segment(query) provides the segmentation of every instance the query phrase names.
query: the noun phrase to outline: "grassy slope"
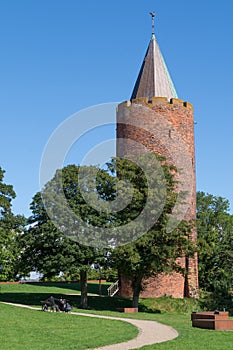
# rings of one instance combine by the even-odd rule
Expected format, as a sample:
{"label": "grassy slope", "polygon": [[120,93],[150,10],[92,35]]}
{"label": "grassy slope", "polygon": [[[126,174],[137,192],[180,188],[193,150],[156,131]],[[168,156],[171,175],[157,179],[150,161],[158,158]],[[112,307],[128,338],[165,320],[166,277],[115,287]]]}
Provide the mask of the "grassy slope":
{"label": "grassy slope", "polygon": [[[87,313],[92,313],[110,315],[118,317],[123,317],[153,320],[170,325],[176,329],[179,333],[179,337],[172,341],[145,347],[142,349],[175,350],[186,350],[190,349],[197,350],[213,350],[211,349],[222,350],[231,349],[233,342],[233,331],[215,331],[192,328],[190,320],[190,312],[196,309],[196,303],[191,300],[178,300],[170,298],[148,299],[141,301],[141,308],[150,312],[141,312],[137,314],[121,314],[114,311],[117,307],[130,306],[130,301],[126,299],[90,296],[89,299],[90,310],[84,311]],[[1,285],[2,294],[0,294],[0,300],[22,302],[32,305],[38,305],[37,301],[51,294],[56,295],[57,287],[45,287],[25,285],[20,286],[19,290],[17,286],[11,286]],[[99,345],[98,341],[106,339],[108,342],[108,330],[106,331],[104,323],[100,324],[95,319],[94,324],[98,323],[98,327],[94,328],[90,325],[94,339],[93,343],[90,347]],[[61,335],[66,339],[72,334],[74,341],[70,348],[66,347],[66,341],[64,340],[62,349],[66,350],[71,349],[79,349],[77,342],[76,333],[72,329],[81,330],[79,323],[75,326],[71,326],[71,333]],[[80,296],[76,295],[70,295],[69,297],[75,311],[79,304]],[[66,315],[62,314],[37,313],[41,315],[47,314],[48,320],[56,320]],[[30,316],[32,311],[28,310],[21,310],[19,313],[27,311],[29,320],[33,316]],[[64,287],[57,290],[64,295],[67,291]],[[82,334],[84,338],[88,339],[89,335],[83,331]],[[32,350],[36,350],[41,348],[31,347],[23,347]],[[124,329],[116,328],[124,333],[121,335],[125,338]],[[7,324],[7,320],[0,320],[1,324]],[[34,337],[36,332],[33,328],[31,337]],[[56,336],[52,343],[57,344]],[[16,346],[11,349],[22,350]],[[11,350],[3,345],[3,349]],[[71,318],[72,314],[65,317]],[[46,343],[46,349],[50,349]],[[18,337],[12,335],[13,339]],[[68,293],[71,293],[69,288]]]}
{"label": "grassy slope", "polygon": [[0,322],[1,326],[0,339],[1,349],[8,350],[22,350],[26,349],[35,350],[55,350],[72,350],[92,348],[98,346],[115,343],[134,338],[138,332],[135,327],[127,323],[120,321],[111,321],[102,319],[98,319],[61,313],[53,313],[30,310],[8,305],[0,304]]}
{"label": "grassy slope", "polygon": [[190,320],[190,315],[163,314],[165,315],[156,315],[156,321],[170,325],[174,328],[179,332],[179,337],[171,341],[146,347],[140,349],[155,350],[208,350],[224,350],[232,348],[233,340],[233,332],[229,331],[217,331],[207,330],[196,328],[192,328]]}
{"label": "grassy slope", "polygon": [[[21,284],[0,284],[0,293],[47,293],[54,294],[52,293],[60,294],[58,293],[75,294],[80,294],[80,283],[76,282],[64,283],[58,283],[54,282],[54,283],[29,284],[25,283]],[[99,288],[98,283],[88,283],[88,293],[93,294],[99,294]],[[105,296],[107,293],[107,289],[110,284],[108,283],[102,283],[102,291]]]}

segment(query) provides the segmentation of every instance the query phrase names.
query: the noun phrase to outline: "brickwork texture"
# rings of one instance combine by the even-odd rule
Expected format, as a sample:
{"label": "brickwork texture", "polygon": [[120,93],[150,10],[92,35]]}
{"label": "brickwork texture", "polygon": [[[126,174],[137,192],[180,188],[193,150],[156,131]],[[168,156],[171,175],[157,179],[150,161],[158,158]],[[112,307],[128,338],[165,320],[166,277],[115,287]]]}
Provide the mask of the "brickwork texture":
{"label": "brickwork texture", "polygon": [[[117,109],[117,156],[122,157],[128,154],[138,154],[142,151],[140,145],[142,145],[150,152],[164,156],[170,164],[175,165],[180,162],[189,169],[183,169],[188,175],[192,190],[188,208],[185,213],[184,219],[195,219],[196,213],[196,198],[194,132],[193,108],[190,103],[174,98],[170,100],[164,97],[155,97],[150,101],[146,98],[141,98],[121,103]],[[198,268],[197,253],[193,258],[180,257],[179,261],[181,266],[185,267],[188,272],[186,277],[174,272],[170,275],[161,274],[156,278],[151,278],[147,281],[145,290],[142,292],[141,297],[158,297],[166,295],[172,296],[176,298],[189,297],[198,297]],[[120,296],[132,296],[132,291],[130,285],[130,281],[121,276],[120,287]],[[197,237],[196,231],[194,228],[190,237],[194,242]],[[191,162],[184,163],[184,148]]]}

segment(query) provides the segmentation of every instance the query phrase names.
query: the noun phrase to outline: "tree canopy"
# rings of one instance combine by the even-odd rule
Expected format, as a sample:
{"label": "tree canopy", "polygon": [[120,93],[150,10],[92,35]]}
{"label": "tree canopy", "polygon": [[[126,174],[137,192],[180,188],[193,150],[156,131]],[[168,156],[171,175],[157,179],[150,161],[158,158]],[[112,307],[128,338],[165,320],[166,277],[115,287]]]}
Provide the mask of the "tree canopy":
{"label": "tree canopy", "polygon": [[[97,210],[89,205],[80,191],[84,188],[87,193],[90,193],[93,186],[92,180],[89,176],[97,169],[93,167],[85,167],[85,174],[89,175],[79,181],[78,175],[81,170],[80,166],[70,165],[60,170],[58,170],[52,180],[47,183],[43,191],[36,194],[33,198],[31,205],[32,215],[29,219],[29,229],[25,232],[24,237],[22,260],[22,264],[27,268],[38,271],[43,274],[43,279],[49,279],[58,275],[61,271],[66,277],[75,278],[80,275],[82,293],[81,296],[81,307],[87,307],[87,272],[91,265],[99,262],[105,258],[105,250],[98,247],[103,247],[100,236],[95,234],[95,230],[96,226],[105,225],[108,221],[108,214],[102,213],[97,213]],[[99,169],[96,184],[102,197],[112,197],[107,187],[112,183],[108,180],[109,176],[107,172]],[[70,208],[72,211],[70,216]]]}
{"label": "tree canopy", "polygon": [[[150,179],[152,182],[150,185],[150,197],[148,193],[148,187],[147,178],[141,167],[133,163],[123,159],[117,160],[116,165],[117,172],[119,177],[129,179],[134,185],[134,195],[132,201],[125,211],[118,213],[117,219],[121,225],[138,215],[148,200],[150,201],[147,219],[155,218],[149,229],[145,231],[143,225],[141,225],[141,235],[137,239],[133,239],[127,244],[120,246],[113,250],[112,257],[114,266],[119,270],[120,274],[126,277],[130,280],[133,291],[133,307],[137,307],[138,303],[139,295],[145,286],[145,280],[149,277],[156,276],[162,272],[167,272],[178,271],[185,274],[185,272],[181,267],[177,258],[193,253],[193,245],[189,238],[190,231],[192,228],[192,224],[184,221],[177,223],[177,227],[171,232],[167,233],[167,224],[177,199],[175,175],[176,168],[167,164],[164,158],[158,157],[164,177],[161,176],[161,172],[156,173],[150,165],[150,155],[146,155],[142,161],[147,163],[147,169],[151,169]],[[165,182],[166,193],[164,193],[164,180]],[[163,201],[163,207],[159,207]],[[138,224],[134,222],[133,227]]]}
{"label": "tree canopy", "polygon": [[14,280],[19,272],[18,267],[18,263],[20,255],[20,250],[18,242],[20,236],[24,226],[25,221],[23,217],[18,215],[16,217],[12,212],[11,208],[12,204],[12,200],[17,196],[15,192],[12,185],[6,184],[4,182],[4,175],[5,171],[0,167],[0,280],[6,281],[7,280]]}
{"label": "tree canopy", "polygon": [[232,268],[233,262],[233,217],[229,212],[230,206],[228,200],[223,198],[220,196],[216,196],[202,192],[197,192],[197,222],[198,234],[199,256],[199,280],[200,288],[207,291],[212,292],[217,289],[232,290],[233,282]]}
{"label": "tree canopy", "polygon": [[175,168],[167,164],[164,158],[146,154],[138,158],[136,163],[128,159],[114,159],[107,164],[107,169],[103,170],[96,167],[83,167],[71,165],[57,171],[53,179],[46,184],[42,192],[35,195],[31,205],[32,215],[29,220],[31,225],[29,229],[24,235],[23,262],[32,269],[40,271],[48,279],[62,271],[66,275],[74,275],[80,273],[82,288],[82,307],[87,307],[87,292],[86,287],[87,271],[93,263],[105,263],[107,259],[122,274],[131,279],[134,292],[134,306],[138,301],[139,293],[143,288],[145,279],[152,275],[157,275],[162,272],[177,270],[184,272],[177,261],[178,257],[190,253],[191,242],[188,238],[192,226],[183,221],[171,232],[167,233],[167,224],[177,199],[176,182],[174,178]]}

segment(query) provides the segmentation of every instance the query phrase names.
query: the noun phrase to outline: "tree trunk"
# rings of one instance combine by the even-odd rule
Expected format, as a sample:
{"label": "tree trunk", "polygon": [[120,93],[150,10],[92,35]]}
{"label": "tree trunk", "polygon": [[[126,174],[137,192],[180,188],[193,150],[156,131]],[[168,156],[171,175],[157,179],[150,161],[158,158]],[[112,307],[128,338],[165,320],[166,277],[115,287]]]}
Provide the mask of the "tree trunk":
{"label": "tree trunk", "polygon": [[87,309],[87,271],[83,270],[81,270],[80,272],[80,276],[81,292],[81,301],[80,308],[85,309]]}
{"label": "tree trunk", "polygon": [[138,281],[133,283],[133,294],[132,307],[134,308],[138,308],[139,297],[141,290],[141,282]]}
{"label": "tree trunk", "polygon": [[102,294],[102,289],[101,278],[99,278],[99,296],[103,295]]}

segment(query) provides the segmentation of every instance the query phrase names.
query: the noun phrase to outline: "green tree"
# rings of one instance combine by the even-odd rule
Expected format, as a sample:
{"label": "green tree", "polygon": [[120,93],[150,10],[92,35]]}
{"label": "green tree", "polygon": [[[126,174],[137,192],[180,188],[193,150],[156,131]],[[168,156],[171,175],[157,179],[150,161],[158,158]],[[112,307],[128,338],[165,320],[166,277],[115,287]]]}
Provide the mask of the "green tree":
{"label": "green tree", "polygon": [[[96,227],[109,225],[110,219],[109,214],[99,211],[88,204],[87,200],[82,196],[84,191],[92,196],[94,189],[98,188],[98,194],[100,198],[99,205],[107,198],[111,200],[112,194],[110,176],[106,171],[97,169],[96,167],[81,167],[73,165],[69,165],[61,170],[58,170],[52,180],[47,183],[42,193],[36,193],[31,204],[32,215],[29,220],[31,226],[28,231],[24,234],[24,243],[22,259],[22,264],[26,267],[38,271],[44,275],[43,279],[50,279],[62,272],[67,276],[76,276],[80,273],[81,289],[81,308],[87,308],[87,273],[93,263],[99,263],[104,259],[105,251],[103,248],[106,242],[104,242],[105,237],[96,234]],[[85,169],[85,173],[83,177],[77,176]],[[96,180],[93,184],[93,175],[97,174]]]}
{"label": "green tree", "polygon": [[[118,225],[122,225],[132,220],[131,232],[126,233],[133,238],[130,242],[114,249],[111,257],[113,265],[118,269],[120,274],[130,280],[133,293],[133,307],[138,307],[138,302],[140,293],[145,287],[145,281],[148,277],[155,276],[163,272],[168,273],[175,270],[185,274],[185,272],[178,263],[177,258],[185,255],[191,254],[193,250],[193,245],[188,238],[192,227],[191,223],[182,221],[173,231],[168,233],[166,229],[173,208],[177,199],[177,194],[175,190],[177,184],[174,177],[176,171],[175,167],[169,166],[163,157],[158,157],[157,159],[162,167],[162,171],[163,175],[151,165],[153,158],[151,155],[141,156],[140,162],[141,166],[138,166],[132,162],[124,159],[116,160],[115,165],[119,179],[125,179],[134,185],[134,191],[131,203],[125,209],[117,214],[116,221]],[[138,229],[139,223],[134,220],[139,215],[147,203],[147,206],[149,201],[149,210],[147,214],[146,221],[154,217],[156,218],[150,229],[146,232],[143,224],[139,227],[141,234],[138,239],[134,234],[134,230]],[[150,180],[150,195],[148,192],[148,177]],[[164,200],[163,207],[161,211],[158,208]],[[142,170],[145,166],[147,170],[147,174]],[[164,193],[164,182],[165,180],[166,193]],[[160,212],[156,219],[157,212]]]}
{"label": "green tree", "polygon": [[[164,158],[155,159],[152,155],[138,157],[139,165],[129,160],[113,159],[107,166],[107,170],[101,170],[94,167],[82,167],[71,165],[57,171],[53,179],[46,184],[42,193],[38,193],[33,199],[31,207],[33,214],[29,221],[34,224],[25,235],[25,242],[24,255],[29,263],[30,267],[36,269],[49,278],[61,271],[67,274],[79,271],[82,287],[82,307],[87,307],[87,271],[93,263],[102,264],[106,261],[106,257],[119,272],[131,279],[134,293],[132,305],[137,306],[139,294],[147,277],[161,273],[175,270],[184,272],[177,262],[177,258],[191,251],[191,243],[188,237],[191,227],[185,222],[180,223],[169,235],[166,230],[167,224],[170,219],[172,210],[177,200],[176,185],[174,178],[175,168],[167,164]],[[153,224],[147,226],[151,219]]]}
{"label": "green tree", "polygon": [[232,289],[233,281],[232,269],[233,261],[233,217],[229,212],[229,201],[219,196],[216,196],[202,192],[197,192],[197,221],[199,254],[199,283],[201,288],[206,291],[211,292],[228,291]]}
{"label": "green tree", "polygon": [[12,201],[16,196],[15,192],[12,185],[5,184],[3,181],[5,171],[0,167],[0,264],[1,268],[0,273],[0,280],[14,280],[19,272],[18,267],[18,262],[20,254],[20,249],[18,244],[25,222],[23,216],[16,216],[13,214],[11,209]]}

